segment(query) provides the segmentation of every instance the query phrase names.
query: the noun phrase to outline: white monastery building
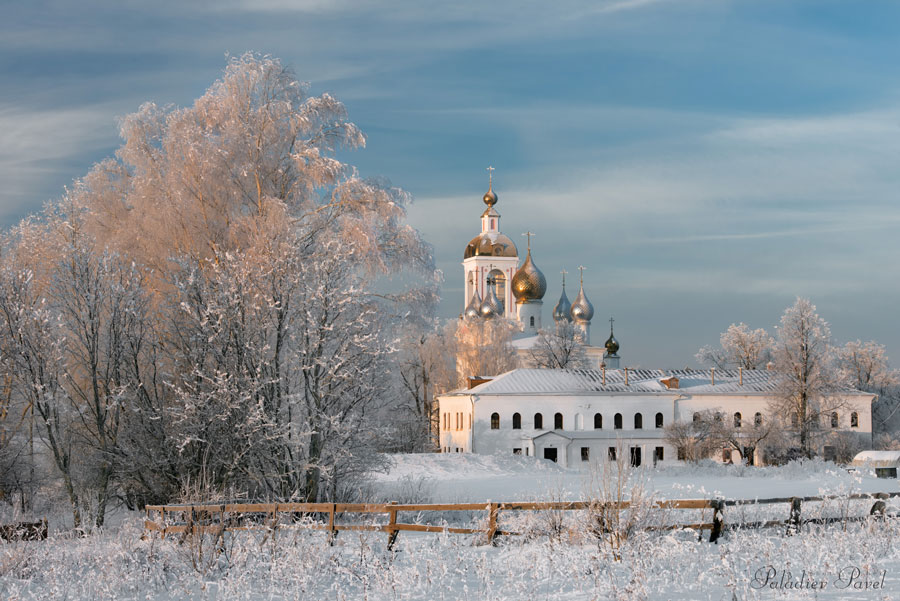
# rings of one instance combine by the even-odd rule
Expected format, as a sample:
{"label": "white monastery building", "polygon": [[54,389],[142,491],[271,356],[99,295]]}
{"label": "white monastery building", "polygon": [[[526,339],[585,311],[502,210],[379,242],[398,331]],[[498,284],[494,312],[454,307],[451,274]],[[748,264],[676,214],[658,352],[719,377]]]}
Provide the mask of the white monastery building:
{"label": "white monastery building", "polygon": [[[733,422],[735,428],[747,427],[764,419],[777,392],[774,372],[764,370],[672,371],[620,368],[619,344],[612,332],[603,347],[590,346],[590,328],[595,309],[586,296],[582,274],[579,293],[571,304],[566,294],[564,272],[562,293],[551,314],[556,326],[572,324],[594,369],[580,370],[544,369],[518,369],[490,378],[473,375],[470,388],[439,396],[440,418],[440,444],[442,452],[522,454],[550,459],[564,466],[578,466],[594,460],[614,459],[617,453],[628,453],[632,464],[678,461],[677,452],[663,441],[664,427],[674,421],[692,420],[699,412],[710,411]],[[525,365],[542,326],[543,299],[548,284],[532,257],[529,231],[527,255],[520,266],[516,244],[500,231],[500,216],[495,207],[499,197],[493,190],[491,177],[483,202],[488,206],[481,215],[481,232],[470,241],[464,250],[465,306],[460,319],[511,319],[520,331],[512,342]],[[865,448],[872,447],[871,406],[876,395],[848,390],[841,411],[829,415],[822,429],[856,433]],[[721,461],[740,461],[738,452],[724,451]],[[760,460],[754,455],[749,459],[754,464]],[[821,450],[828,457],[827,446]]]}
{"label": "white monastery building", "polygon": [[[700,412],[711,411],[732,422],[736,429],[747,428],[769,418],[769,404],[777,396],[776,373],[768,370],[651,370],[627,369],[612,370],[516,369],[491,379],[473,380],[473,387],[440,396],[440,443],[443,452],[524,454],[552,460],[568,467],[583,465],[592,460],[616,459],[616,453],[627,452],[633,465],[678,461],[677,451],[663,441],[664,426],[676,421],[690,421]],[[855,432],[864,447],[870,448],[872,441],[872,404],[875,394],[848,390],[843,396],[843,408],[824,417],[823,432]],[[727,455],[716,459],[740,462],[740,455],[729,451]],[[759,463],[759,457],[751,457],[753,463]]]}

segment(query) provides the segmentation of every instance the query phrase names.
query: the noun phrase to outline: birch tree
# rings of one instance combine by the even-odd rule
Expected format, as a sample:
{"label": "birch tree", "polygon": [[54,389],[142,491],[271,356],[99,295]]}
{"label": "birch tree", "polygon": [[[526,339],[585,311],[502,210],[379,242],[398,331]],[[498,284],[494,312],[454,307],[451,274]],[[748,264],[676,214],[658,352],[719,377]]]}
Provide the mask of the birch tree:
{"label": "birch tree", "polygon": [[846,390],[846,381],[837,363],[837,352],[832,343],[829,325],[816,312],[816,308],[808,299],[798,298],[794,304],[786,310],[781,319],[774,351],[774,360],[779,382],[779,393],[777,401],[773,404],[772,411],[783,420],[785,428],[795,433],[799,448],[806,456],[811,457],[815,450],[814,439],[821,429],[823,417],[847,405],[840,393]]}
{"label": "birch tree", "polygon": [[703,346],[695,356],[700,363],[710,365],[719,368],[733,368],[756,369],[764,368],[772,357],[774,340],[763,328],[752,330],[744,323],[730,325],[721,335],[719,347]]}
{"label": "birch tree", "polygon": [[557,369],[587,369],[591,367],[585,351],[585,346],[576,334],[575,327],[571,324],[567,323],[557,327],[554,331],[541,330],[529,352],[531,366],[538,368]]}

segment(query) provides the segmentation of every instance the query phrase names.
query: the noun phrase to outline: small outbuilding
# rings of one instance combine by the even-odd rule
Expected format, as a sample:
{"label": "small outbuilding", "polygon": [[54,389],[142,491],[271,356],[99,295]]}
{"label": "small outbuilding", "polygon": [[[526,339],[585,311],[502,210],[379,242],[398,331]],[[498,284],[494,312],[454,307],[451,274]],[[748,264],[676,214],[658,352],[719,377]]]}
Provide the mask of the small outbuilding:
{"label": "small outbuilding", "polygon": [[871,450],[858,453],[854,458],[851,465],[857,467],[874,468],[878,478],[889,478],[896,479],[898,476],[898,467],[900,467],[900,451],[877,451]]}

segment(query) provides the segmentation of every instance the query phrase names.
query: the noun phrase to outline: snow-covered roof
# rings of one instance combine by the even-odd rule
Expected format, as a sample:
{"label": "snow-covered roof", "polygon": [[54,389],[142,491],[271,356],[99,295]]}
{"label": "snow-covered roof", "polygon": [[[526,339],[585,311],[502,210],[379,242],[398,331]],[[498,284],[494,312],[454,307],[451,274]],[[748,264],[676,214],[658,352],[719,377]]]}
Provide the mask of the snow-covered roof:
{"label": "snow-covered roof", "polygon": [[864,451],[857,454],[852,461],[852,465],[856,466],[879,467],[896,467],[900,466],[900,451]]}
{"label": "snow-covered roof", "polygon": [[[566,394],[586,394],[607,392],[675,395],[720,395],[771,394],[777,390],[776,372],[765,370],[715,370],[715,384],[710,370],[671,370],[627,369],[628,385],[625,384],[625,369],[600,369],[578,370],[556,369],[527,369],[523,368],[510,371],[464,392],[467,394],[492,395]],[[668,389],[660,380],[674,375],[679,381],[679,388]],[[864,394],[848,390],[848,394]]]}

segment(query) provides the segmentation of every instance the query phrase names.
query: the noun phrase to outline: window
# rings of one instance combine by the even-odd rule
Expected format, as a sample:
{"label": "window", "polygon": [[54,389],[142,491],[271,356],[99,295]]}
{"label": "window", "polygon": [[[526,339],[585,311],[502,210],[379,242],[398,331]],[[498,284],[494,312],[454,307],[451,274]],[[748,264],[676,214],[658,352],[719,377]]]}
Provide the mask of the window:
{"label": "window", "polygon": [[855,428],[859,426],[859,417],[857,412],[852,412],[851,414],[850,423],[851,427]]}
{"label": "window", "polygon": [[616,447],[612,446],[611,446],[609,447],[608,448],[608,457],[609,461],[616,461]]}
{"label": "window", "polygon": [[634,416],[634,429],[642,429],[642,414],[637,412]]}
{"label": "window", "polygon": [[534,416],[534,429],[539,430],[543,429],[543,417],[541,413],[536,413]]}
{"label": "window", "polygon": [[602,429],[602,416],[600,413],[596,413],[594,417],[594,429]]}
{"label": "window", "polygon": [[735,412],[733,418],[733,424],[735,428],[741,428],[742,422],[742,416],[740,412]]}
{"label": "window", "polygon": [[685,447],[678,447],[677,450],[677,460],[681,461],[685,461],[687,456]]}
{"label": "window", "polygon": [[758,427],[762,425],[762,416],[760,412],[756,412],[754,418],[754,425]]}
{"label": "window", "polygon": [[533,327],[534,327],[535,323],[535,320],[534,316],[531,316],[530,319],[530,326]]}
{"label": "window", "polygon": [[660,412],[656,414],[655,419],[655,426],[658,430],[659,429],[663,428],[663,424],[664,420],[663,414]]}
{"label": "window", "polygon": [[472,415],[470,412],[468,415],[468,429],[471,430],[472,428]]}
{"label": "window", "polygon": [[581,447],[581,460],[584,461],[589,461],[589,451],[590,451],[589,447]]}
{"label": "window", "polygon": [[721,413],[722,412],[716,412],[714,418],[716,422],[721,422],[723,421],[723,417]]}
{"label": "window", "polygon": [[697,412],[696,411],[693,415],[693,422],[695,422],[695,423],[700,421],[700,414]]}
{"label": "window", "polygon": [[558,430],[562,430],[563,428],[563,417],[561,413],[556,413],[554,416],[554,429]]}
{"label": "window", "polygon": [[730,449],[726,448],[722,450],[722,459],[723,463],[727,463],[730,464],[732,463],[731,456],[732,458],[732,453]]}
{"label": "window", "polygon": [[826,461],[836,461],[836,450],[834,446],[824,446],[823,451],[823,459]]}
{"label": "window", "polygon": [[620,413],[616,413],[614,417],[614,429],[622,429],[622,416]]}
{"label": "window", "polygon": [[449,431],[450,427],[449,423],[450,421],[450,416],[449,412],[445,413],[444,414],[444,429],[445,431]]}
{"label": "window", "polygon": [[833,412],[831,415],[831,428],[838,428],[839,421],[838,414],[837,412]]}
{"label": "window", "polygon": [[664,460],[664,447],[660,446],[656,446],[654,452],[654,463],[660,462]]}
{"label": "window", "polygon": [[632,467],[639,467],[641,464],[641,447],[630,447],[630,461]]}
{"label": "window", "polygon": [[491,418],[491,428],[492,430],[496,430],[500,428],[500,419],[499,414],[495,412],[496,413],[492,413]]}
{"label": "window", "polygon": [[791,417],[791,426],[796,429],[799,425],[799,419],[797,415],[798,414],[792,414]]}
{"label": "window", "polygon": [[522,455],[522,448],[513,448],[513,454],[516,455]]}
{"label": "window", "polygon": [[512,417],[512,429],[516,430],[521,429],[521,415],[518,413],[514,413]]}

